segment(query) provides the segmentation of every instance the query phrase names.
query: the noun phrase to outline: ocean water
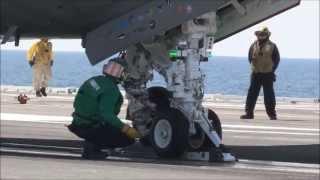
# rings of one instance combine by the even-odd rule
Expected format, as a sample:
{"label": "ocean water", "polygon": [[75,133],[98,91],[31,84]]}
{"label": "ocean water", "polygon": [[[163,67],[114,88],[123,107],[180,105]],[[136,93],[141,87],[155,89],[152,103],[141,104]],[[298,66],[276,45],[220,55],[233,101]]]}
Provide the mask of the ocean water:
{"label": "ocean water", "polygon": [[[319,59],[281,59],[279,67],[277,71],[277,80],[275,84],[275,91],[277,97],[319,98]],[[247,58],[231,57],[213,57],[207,62],[202,63],[201,67],[206,76],[206,84],[205,93],[215,93],[229,95],[238,95],[245,96],[249,86],[250,69]],[[79,87],[84,81],[92,76],[101,74],[103,62],[91,67],[84,52],[55,52],[53,71],[53,79],[49,82],[50,86],[59,87]],[[1,85],[7,85],[32,86],[32,72],[26,59],[26,51],[17,51],[1,50]],[[158,85],[165,86],[164,79],[156,73],[154,79],[150,84],[150,86]]]}

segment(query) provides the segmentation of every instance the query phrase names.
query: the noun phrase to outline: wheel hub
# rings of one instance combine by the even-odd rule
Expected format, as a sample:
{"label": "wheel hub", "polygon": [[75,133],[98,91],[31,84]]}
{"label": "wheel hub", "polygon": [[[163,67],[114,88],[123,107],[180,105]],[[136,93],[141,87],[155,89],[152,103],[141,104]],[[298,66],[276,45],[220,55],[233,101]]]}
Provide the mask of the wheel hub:
{"label": "wheel hub", "polygon": [[158,121],[155,127],[154,134],[154,140],[156,145],[161,148],[166,148],[170,143],[172,139],[172,129],[171,125],[168,120],[164,119],[162,119]]}

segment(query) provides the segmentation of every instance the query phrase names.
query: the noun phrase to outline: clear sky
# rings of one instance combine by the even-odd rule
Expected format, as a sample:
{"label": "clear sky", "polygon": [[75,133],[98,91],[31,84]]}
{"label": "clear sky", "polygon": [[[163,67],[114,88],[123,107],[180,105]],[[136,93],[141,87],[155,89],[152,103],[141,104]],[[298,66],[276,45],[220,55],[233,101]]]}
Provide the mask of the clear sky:
{"label": "clear sky", "polygon": [[214,49],[215,55],[232,56],[247,56],[248,50],[250,45],[256,38],[253,32],[266,25],[272,33],[271,40],[277,44],[282,57],[297,58],[315,58],[319,59],[319,0],[302,0],[301,5],[285,12],[237,34],[219,43],[215,44]]}
{"label": "clear sky", "polygon": [[[272,33],[271,38],[277,45],[280,51],[281,57],[296,58],[315,58],[319,59],[319,0],[302,0],[301,5],[283,13],[273,18],[263,22],[214,45],[214,51],[215,55],[220,56],[235,56],[246,57],[247,55],[250,44],[255,40],[254,31],[263,26],[267,26]],[[51,40],[54,44],[54,51],[84,51],[80,44],[80,40],[72,39],[74,40]],[[20,43],[20,47],[14,47],[13,43],[8,43],[5,45],[1,45],[1,49],[27,49],[36,40],[22,40]]]}

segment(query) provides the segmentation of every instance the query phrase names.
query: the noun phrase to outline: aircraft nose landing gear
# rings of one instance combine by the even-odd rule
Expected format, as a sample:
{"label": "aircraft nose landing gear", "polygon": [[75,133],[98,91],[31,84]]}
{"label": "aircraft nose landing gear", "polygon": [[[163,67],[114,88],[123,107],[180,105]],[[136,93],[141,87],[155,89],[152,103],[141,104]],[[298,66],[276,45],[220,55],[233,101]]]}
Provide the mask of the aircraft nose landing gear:
{"label": "aircraft nose landing gear", "polygon": [[[131,74],[137,75],[133,77],[142,83],[128,83],[128,89],[134,88],[148,92],[147,98],[140,96],[129,95],[129,103],[128,108],[133,118],[133,121],[140,133],[148,137],[151,146],[160,157],[168,158],[185,157],[188,159],[194,159],[199,155],[209,161],[234,161],[237,159],[226,151],[222,143],[222,135],[221,124],[216,114],[202,105],[204,94],[204,81],[205,77],[200,68],[200,60],[208,56],[207,50],[213,45],[215,26],[215,13],[209,13],[197,19],[188,22],[174,29],[171,33],[167,33],[169,37],[158,38],[158,42],[149,44],[145,43],[133,48],[128,48],[128,54],[132,53],[131,57],[128,61],[132,63]],[[157,70],[165,79],[167,86],[166,88],[155,87],[147,89],[145,84],[149,80],[146,75],[149,70]],[[151,114],[148,111],[146,100],[156,104],[155,108],[150,108]],[[147,128],[146,124],[151,120],[152,126]],[[169,39],[172,41],[166,41],[162,39]],[[169,57],[168,52],[171,52]]]}

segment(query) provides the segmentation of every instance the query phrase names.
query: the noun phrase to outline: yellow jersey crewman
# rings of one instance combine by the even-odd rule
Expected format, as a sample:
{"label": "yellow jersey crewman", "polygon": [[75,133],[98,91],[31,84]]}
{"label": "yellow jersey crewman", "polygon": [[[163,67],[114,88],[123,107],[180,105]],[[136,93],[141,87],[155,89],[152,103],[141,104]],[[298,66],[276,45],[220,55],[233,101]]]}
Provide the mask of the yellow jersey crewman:
{"label": "yellow jersey crewman", "polygon": [[46,91],[47,86],[48,88],[48,82],[51,78],[51,67],[53,63],[52,43],[50,42],[49,42],[48,38],[41,38],[40,41],[39,41],[32,45],[32,47],[28,50],[27,55],[27,59],[29,63],[33,70],[33,86],[36,92],[36,96],[39,97],[43,96],[47,96]]}

